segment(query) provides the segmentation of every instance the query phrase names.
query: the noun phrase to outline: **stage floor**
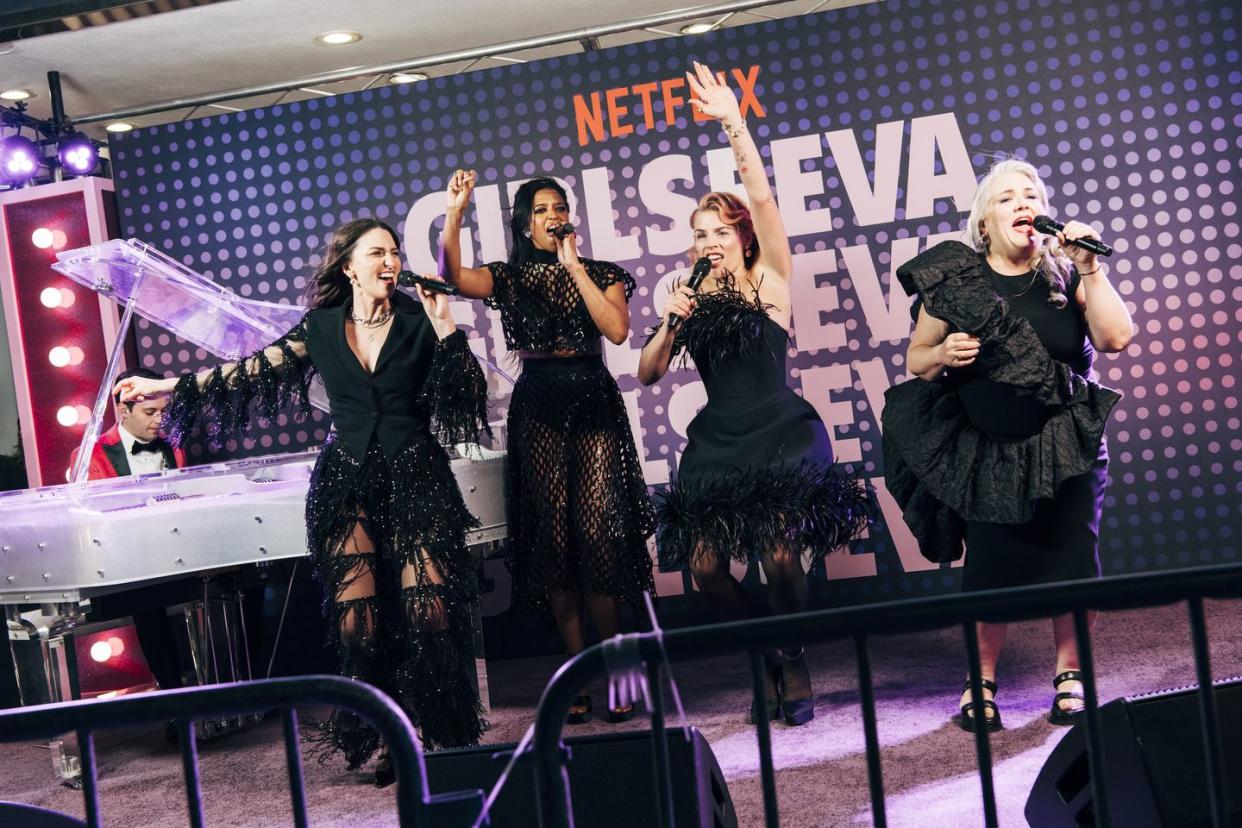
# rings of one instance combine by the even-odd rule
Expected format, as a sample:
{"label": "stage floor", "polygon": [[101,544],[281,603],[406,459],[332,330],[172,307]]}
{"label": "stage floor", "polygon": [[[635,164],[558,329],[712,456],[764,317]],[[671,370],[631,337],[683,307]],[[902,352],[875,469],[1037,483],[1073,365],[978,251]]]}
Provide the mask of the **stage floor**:
{"label": "stage floor", "polygon": [[[899,639],[876,638],[872,649],[890,826],[963,826],[983,824],[972,737],[951,723],[964,670],[964,651],[958,631],[944,631]],[[789,827],[871,825],[871,820],[852,644],[842,642],[807,649],[816,689],[816,720],[803,728],[772,727],[782,825]],[[1065,731],[1044,720],[1052,694],[1053,656],[1050,621],[1013,626],[1000,670],[998,699],[1006,729],[992,737],[996,787],[1002,826],[1026,825],[1022,812],[1031,784],[1049,752]],[[728,780],[741,826],[763,825],[754,729],[747,724],[749,680],[744,656],[673,665],[690,720],[708,739]],[[279,723],[268,721],[252,730],[201,745],[201,762],[207,822],[211,827],[291,824]],[[163,741],[163,727],[101,734],[98,741],[102,811],[105,825],[186,825],[178,749]],[[1102,700],[1189,683],[1194,675],[1184,606],[1102,615],[1095,638]],[[339,759],[326,764],[307,761],[306,776],[312,826],[396,825],[392,789],[376,790],[365,772],[350,773]],[[489,668],[494,706],[486,742],[516,742],[530,723],[539,692],[559,663],[546,658],[495,662]],[[46,746],[19,744],[4,747],[0,759],[0,799],[39,805],[83,816],[81,795],[55,783]],[[1208,603],[1214,675],[1218,678],[1242,674],[1242,601]],[[572,736],[646,727],[638,718],[618,727],[599,720],[566,730]]]}

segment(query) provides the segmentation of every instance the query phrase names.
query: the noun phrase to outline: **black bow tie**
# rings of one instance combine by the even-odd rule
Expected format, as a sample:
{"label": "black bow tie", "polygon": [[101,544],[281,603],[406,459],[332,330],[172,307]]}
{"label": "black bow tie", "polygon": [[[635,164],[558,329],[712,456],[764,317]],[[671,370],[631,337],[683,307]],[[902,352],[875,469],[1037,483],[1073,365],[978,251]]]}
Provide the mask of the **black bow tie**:
{"label": "black bow tie", "polygon": [[130,450],[131,455],[139,455],[140,453],[147,452],[162,454],[167,443],[162,439],[157,439],[147,442],[134,441]]}

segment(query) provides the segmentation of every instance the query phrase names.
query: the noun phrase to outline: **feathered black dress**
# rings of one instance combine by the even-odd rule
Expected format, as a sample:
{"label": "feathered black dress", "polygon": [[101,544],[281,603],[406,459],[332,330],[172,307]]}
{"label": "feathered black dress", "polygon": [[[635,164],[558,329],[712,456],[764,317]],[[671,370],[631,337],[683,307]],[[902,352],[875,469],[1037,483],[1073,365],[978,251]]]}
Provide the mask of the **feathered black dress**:
{"label": "feathered black dress", "polygon": [[1121,395],[1088,379],[1094,354],[1086,337],[1086,323],[1073,296],[1079,282],[1076,272],[1067,286],[1068,305],[1058,310],[1048,304],[1048,285],[1035,274],[999,277],[974,250],[958,242],[942,242],[897,270],[900,283],[934,317],[980,338],[977,362],[933,382],[913,378],[888,389],[882,421],[886,483],[926,558],[941,563],[967,556],[962,588],[972,590],[1091,577],[1099,573],[1096,549],[1107,458],[1104,434],[1107,417]]}
{"label": "feathered black dress", "polygon": [[834,464],[827,430],[812,406],[787,387],[785,361],[789,334],[771,318],[757,294],[748,299],[729,281],[713,292],[698,295],[696,310],[681,325],[674,338],[673,356],[685,351],[694,359],[709,399],[687,428],[688,441],[672,485],[656,496],[660,566],[666,572],[685,568],[697,554],[749,563],[781,547],[821,557],[858,535],[866,526],[873,508],[865,487]]}
{"label": "feathered black dress", "polygon": [[[330,622],[328,646],[338,655],[342,674],[379,686],[401,704],[430,747],[475,744],[485,726],[470,668],[473,660],[469,606],[477,597],[476,577],[465,550],[464,533],[478,523],[467,510],[450,467],[448,454],[431,433],[434,425],[452,442],[476,440],[486,423],[486,380],[461,331],[438,341],[419,303],[399,292],[393,296],[394,320],[372,375],[365,372],[344,338],[348,305],[310,310],[296,327],[272,345],[238,362],[216,369],[204,384],[187,374],[178,383],[164,417],[172,441],[181,442],[198,421],[214,446],[243,432],[254,413],[271,420],[283,405],[296,402],[302,415],[310,413],[305,390],[314,372],[322,378],[332,411],[333,427],[319,455],[309,483],[306,512],[307,541],[316,577],[324,587],[323,609]],[[379,746],[376,732],[351,715],[335,715],[322,727],[319,740],[343,752],[352,768],[362,764]],[[337,601],[363,566],[374,577],[376,595]],[[360,525],[376,547],[374,554],[342,554],[343,546]]]}

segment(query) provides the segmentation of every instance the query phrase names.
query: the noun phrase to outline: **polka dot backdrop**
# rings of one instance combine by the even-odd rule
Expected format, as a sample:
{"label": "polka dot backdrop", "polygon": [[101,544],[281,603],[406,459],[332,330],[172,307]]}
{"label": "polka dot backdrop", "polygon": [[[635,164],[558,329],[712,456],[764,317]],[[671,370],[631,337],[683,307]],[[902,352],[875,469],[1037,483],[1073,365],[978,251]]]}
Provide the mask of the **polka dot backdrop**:
{"label": "polka dot backdrop", "polygon": [[[570,186],[588,252],[607,249],[638,278],[629,349],[608,359],[624,390],[637,398],[644,457],[667,471],[684,445],[677,399],[697,379],[691,370],[675,372],[654,388],[639,388],[632,373],[642,330],[655,322],[670,275],[685,265],[687,199],[720,184],[710,158],[728,145],[716,125],[697,123],[669,85],[694,58],[747,79],[763,111],[747,114],[785,213],[799,267],[789,381],[832,421],[838,455],[883,486],[876,404],[889,384],[905,379],[906,305],[889,303],[893,257],[912,255],[911,240],[960,232],[969,204],[947,190],[917,209],[915,190],[962,174],[951,165],[953,146],[962,146],[973,178],[999,156],[1026,157],[1042,169],[1058,217],[1091,220],[1116,247],[1111,279],[1135,316],[1140,333],[1125,353],[1099,358],[1101,381],[1125,393],[1110,428],[1111,474],[1102,527],[1101,558],[1107,574],[1236,560],[1242,456],[1237,385],[1242,286],[1238,199],[1242,96],[1237,9],[1227,0],[917,2],[905,0],[630,46],[140,130],[111,139],[124,234],[145,239],[246,298],[296,302],[333,226],[366,213],[395,223],[414,256],[429,257],[437,230],[427,211],[457,166],[478,169],[480,189],[497,184],[503,210],[510,187],[534,175],[555,174]],[[952,590],[957,571],[919,570],[887,529],[899,517],[889,512],[837,573],[816,571],[818,600],[870,600]],[[226,448],[229,456],[298,450],[323,440],[327,419],[297,425],[283,417]],[[209,356],[145,321],[138,325],[142,364],[168,373],[198,369]],[[501,215],[487,222],[481,202],[472,230],[476,258],[503,257]],[[475,343],[495,359],[497,321],[475,304]],[[933,123],[935,152],[915,158],[920,129]],[[678,172],[650,184],[643,176],[666,162]],[[866,187],[848,176],[861,162]],[[683,236],[660,238],[676,224]]]}

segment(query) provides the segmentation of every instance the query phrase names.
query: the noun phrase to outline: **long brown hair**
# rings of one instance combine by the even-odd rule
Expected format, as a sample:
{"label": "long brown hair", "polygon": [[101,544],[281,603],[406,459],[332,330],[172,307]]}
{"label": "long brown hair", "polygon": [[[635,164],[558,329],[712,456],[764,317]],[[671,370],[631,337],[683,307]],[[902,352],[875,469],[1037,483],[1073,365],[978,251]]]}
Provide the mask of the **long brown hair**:
{"label": "long brown hair", "polygon": [[[736,195],[724,192],[712,191],[703,196],[690,216],[691,228],[700,211],[711,211],[716,212],[721,222],[734,228],[737,233],[744,252],[744,264],[748,271],[759,257],[759,245],[748,206]],[[693,245],[688,252],[692,264],[697,258]]]}
{"label": "long brown hair", "polygon": [[342,270],[348,262],[360,237],[373,229],[382,229],[388,232],[399,247],[401,242],[394,229],[386,223],[373,218],[358,218],[337,227],[324,251],[321,264],[316,268],[306,292],[308,304],[311,308],[339,306],[351,300],[352,292],[348,278]]}

